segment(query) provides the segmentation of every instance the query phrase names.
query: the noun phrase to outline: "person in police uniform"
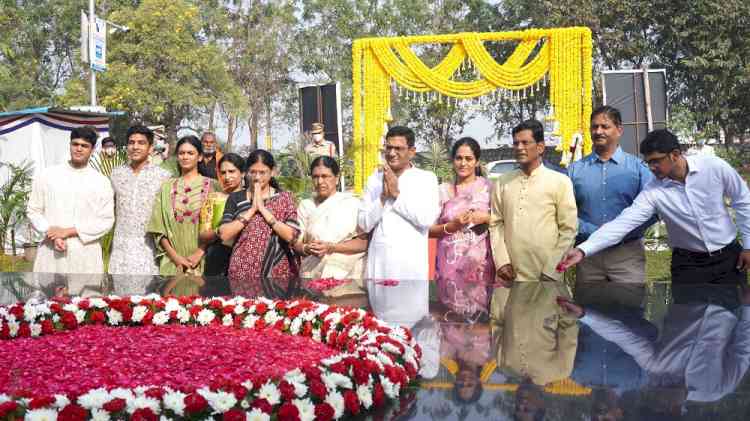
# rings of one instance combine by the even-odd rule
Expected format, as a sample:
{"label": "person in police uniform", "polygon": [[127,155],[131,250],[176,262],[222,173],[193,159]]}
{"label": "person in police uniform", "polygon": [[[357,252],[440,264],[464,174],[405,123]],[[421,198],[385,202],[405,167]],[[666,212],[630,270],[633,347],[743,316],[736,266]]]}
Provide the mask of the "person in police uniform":
{"label": "person in police uniform", "polygon": [[327,156],[336,157],[337,155],[336,146],[331,142],[324,139],[324,125],[321,123],[313,123],[310,132],[313,140],[304,148],[306,152],[313,157],[322,156]]}

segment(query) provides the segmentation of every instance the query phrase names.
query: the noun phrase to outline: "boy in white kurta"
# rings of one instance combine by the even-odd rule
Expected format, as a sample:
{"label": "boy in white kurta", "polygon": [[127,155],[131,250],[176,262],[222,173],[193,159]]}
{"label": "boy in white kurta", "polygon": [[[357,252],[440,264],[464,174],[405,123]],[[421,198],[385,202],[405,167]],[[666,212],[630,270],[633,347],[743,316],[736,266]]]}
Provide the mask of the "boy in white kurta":
{"label": "boy in white kurta", "polygon": [[68,162],[44,169],[34,180],[27,210],[28,217],[35,230],[45,235],[45,239],[39,247],[34,264],[33,272],[58,273],[104,273],[102,251],[99,239],[111,229],[114,223],[113,200],[113,192],[109,179],[87,165],[97,139],[96,130],[88,126],[75,129],[71,133],[70,152],[71,158]]}
{"label": "boy in white kurta", "polygon": [[[429,229],[440,213],[437,177],[433,173],[413,167],[410,161],[416,152],[414,145],[414,133],[409,128],[394,126],[386,133],[385,157],[387,162],[382,171],[375,172],[368,180],[362,204],[358,213],[358,224],[361,230],[371,234],[367,260],[366,277],[370,280],[368,290],[371,301],[384,300],[398,300],[401,304],[387,306],[398,313],[403,310],[404,314],[394,314],[389,316],[390,321],[411,325],[428,313],[428,280],[429,276],[428,243]],[[406,295],[387,285],[381,285],[382,280],[397,280],[401,282],[414,282],[419,286]]]}

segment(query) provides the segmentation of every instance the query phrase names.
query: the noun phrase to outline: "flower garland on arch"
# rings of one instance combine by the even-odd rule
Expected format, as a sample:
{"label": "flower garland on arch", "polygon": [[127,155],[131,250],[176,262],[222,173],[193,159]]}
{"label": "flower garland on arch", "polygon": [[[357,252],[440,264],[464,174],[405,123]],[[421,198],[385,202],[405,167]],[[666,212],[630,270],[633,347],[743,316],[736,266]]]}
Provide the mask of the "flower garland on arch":
{"label": "flower garland on arch", "polygon": [[305,336],[339,350],[338,355],[322,360],[319,364],[289,371],[279,379],[229,379],[192,390],[176,390],[156,385],[136,385],[132,387],[111,389],[99,388],[77,395],[36,396],[27,390],[17,396],[0,393],[0,420],[27,419],[63,419],[67,420],[112,419],[164,420],[174,418],[240,420],[252,419],[329,420],[356,415],[365,410],[385,405],[388,400],[396,400],[416,377],[420,367],[421,350],[407,328],[393,327],[361,309],[332,306],[305,300],[290,301],[242,298],[163,297],[153,294],[147,296],[88,298],[77,297],[67,302],[20,303],[9,307],[0,307],[0,339],[35,337],[76,329],[82,325],[137,326],[162,325],[233,326],[239,329],[273,329],[291,335]]}
{"label": "flower garland on arch", "polygon": [[[391,83],[395,81],[398,86],[417,94],[436,94],[438,98],[470,99],[504,90],[507,95],[524,97],[538,90],[538,84],[549,82],[549,93],[552,110],[550,118],[558,123],[554,134],[562,138],[557,150],[569,151],[573,137],[579,135],[583,137],[583,155],[590,153],[591,143],[588,120],[592,109],[592,42],[590,29],[585,27],[572,27],[489,33],[462,33],[458,34],[358,39],[353,42],[353,154],[355,166],[354,191],[361,193],[367,178],[379,164],[382,140],[390,120]],[[428,43],[452,44],[450,51],[438,65],[430,67],[423,63],[411,49],[411,45]],[[520,41],[509,58],[502,64],[497,63],[482,44],[488,41]],[[470,63],[479,75],[475,81],[453,81],[454,73],[465,63]],[[563,160],[562,165],[567,165],[570,161]]]}

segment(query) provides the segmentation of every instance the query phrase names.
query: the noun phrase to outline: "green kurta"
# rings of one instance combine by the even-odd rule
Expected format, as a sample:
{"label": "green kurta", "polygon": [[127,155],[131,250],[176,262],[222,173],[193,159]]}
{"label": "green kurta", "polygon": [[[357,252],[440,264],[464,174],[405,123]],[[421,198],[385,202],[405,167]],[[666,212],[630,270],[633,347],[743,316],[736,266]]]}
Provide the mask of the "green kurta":
{"label": "green kurta", "polygon": [[[177,268],[173,261],[168,257],[160,242],[163,237],[167,237],[179,256],[188,257],[198,248],[199,226],[198,216],[206,198],[215,188],[213,180],[198,175],[185,185],[183,178],[172,178],[163,183],[159,194],[156,199],[150,220],[147,227],[147,232],[153,234],[158,253],[157,257],[159,261],[159,273],[163,276],[170,276],[179,274]],[[203,273],[204,262],[202,261],[193,271],[199,275]],[[210,180],[207,184],[208,192],[203,192],[206,180]],[[177,192],[173,200],[173,191]],[[183,199],[187,199],[187,203],[184,203]],[[190,214],[186,215],[187,210]]]}

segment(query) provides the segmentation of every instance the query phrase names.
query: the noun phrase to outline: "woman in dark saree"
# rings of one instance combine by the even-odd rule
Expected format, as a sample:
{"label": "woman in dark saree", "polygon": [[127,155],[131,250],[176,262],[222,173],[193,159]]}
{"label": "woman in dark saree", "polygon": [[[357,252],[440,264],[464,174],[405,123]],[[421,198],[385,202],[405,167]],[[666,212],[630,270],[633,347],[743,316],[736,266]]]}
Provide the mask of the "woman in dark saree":
{"label": "woman in dark saree", "polygon": [[232,293],[236,295],[277,297],[283,294],[289,287],[289,283],[297,278],[299,273],[299,260],[290,246],[299,234],[295,201],[291,193],[282,191],[272,176],[275,163],[272,155],[264,150],[254,150],[247,159],[247,172],[248,188],[243,191],[232,193],[227,200],[219,232],[222,242],[236,239],[229,264],[228,275]]}

